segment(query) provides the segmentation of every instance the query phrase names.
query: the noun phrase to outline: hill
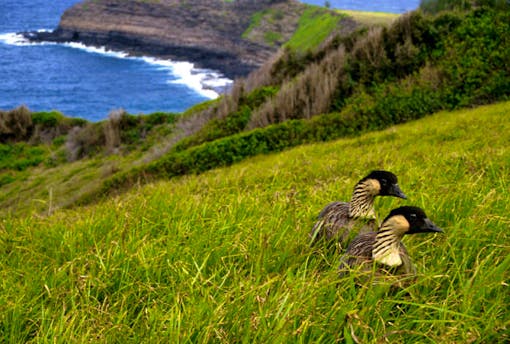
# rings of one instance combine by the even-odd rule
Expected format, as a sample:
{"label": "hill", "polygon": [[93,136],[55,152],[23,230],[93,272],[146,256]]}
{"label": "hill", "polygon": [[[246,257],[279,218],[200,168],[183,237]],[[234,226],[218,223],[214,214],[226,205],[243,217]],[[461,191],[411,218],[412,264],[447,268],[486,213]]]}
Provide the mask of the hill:
{"label": "hill", "polygon": [[481,6],[475,10],[427,15],[418,11],[400,17],[388,26],[363,27],[354,31],[341,28],[325,38],[317,34],[316,25],[309,25],[323,16],[314,16],[313,8],[304,12],[300,20],[300,28],[272,60],[246,78],[236,82],[231,93],[217,100],[200,104],[179,115],[158,113],[143,116],[132,116],[119,109],[112,112],[107,121],[92,123],[67,118],[56,112],[31,114],[24,108],[0,113],[0,131],[5,160],[0,161],[1,213],[23,213],[31,209],[51,213],[55,208],[93,201],[147,182],[192,173],[199,173],[215,167],[228,165],[254,155],[279,151],[301,144],[352,136],[419,118],[440,110],[475,106],[507,99],[510,94],[510,41],[504,33],[510,29],[509,12]]}
{"label": "hill", "polygon": [[219,70],[229,77],[233,78],[245,75],[259,67],[275,53],[282,44],[289,40],[300,25],[299,21],[304,12],[313,8],[312,13],[331,23],[326,34],[337,27],[342,17],[333,11],[305,5],[293,0],[265,1],[239,0],[234,1],[214,0],[193,0],[185,1],[169,0],[155,1],[133,0],[88,0],[76,4],[64,13],[57,28],[52,32],[27,32],[26,37],[36,41],[77,42],[95,46],[104,46],[110,49],[126,51],[134,55],[146,55],[194,62],[198,67]]}
{"label": "hill", "polygon": [[[52,216],[6,217],[0,223],[0,271],[3,280],[0,295],[0,342],[14,342],[211,342],[393,342],[492,343],[510,341],[508,306],[510,302],[509,284],[510,254],[509,213],[510,153],[508,149],[510,126],[510,102],[461,111],[443,112],[412,122],[357,137],[304,145],[284,152],[251,158],[229,168],[216,169],[197,176],[185,176],[142,186],[93,206],[57,211]],[[445,230],[445,235],[408,237],[404,240],[419,272],[416,283],[396,293],[387,293],[388,286],[355,289],[352,279],[337,276],[338,256],[321,250],[314,252],[308,246],[308,233],[320,209],[331,200],[348,198],[356,181],[370,169],[385,168],[396,173],[409,201],[381,198],[375,204],[380,217],[396,206],[410,203],[424,208],[431,219]]]}
{"label": "hill", "polygon": [[[430,15],[417,11],[400,17],[388,26],[361,27],[354,31],[344,27],[331,31],[330,22],[312,7],[303,12],[298,30],[273,59],[246,78],[236,81],[231,93],[217,100],[200,104],[179,115],[158,113],[143,116],[128,115],[122,110],[113,111],[105,122],[93,123],[68,119],[56,112],[30,114],[26,107],[0,113],[0,137],[5,158],[0,161],[1,213],[18,213],[32,210],[50,212],[59,207],[85,203],[128,190],[135,185],[187,174],[200,173],[216,167],[228,165],[254,155],[280,151],[298,145],[356,135],[416,119],[440,110],[475,106],[508,99],[510,92],[510,41],[505,33],[510,29],[510,12],[494,8],[477,6],[474,10],[450,12]],[[331,32],[325,39],[322,31]],[[313,25],[318,19],[322,25]],[[330,29],[317,31],[317,27]]]}

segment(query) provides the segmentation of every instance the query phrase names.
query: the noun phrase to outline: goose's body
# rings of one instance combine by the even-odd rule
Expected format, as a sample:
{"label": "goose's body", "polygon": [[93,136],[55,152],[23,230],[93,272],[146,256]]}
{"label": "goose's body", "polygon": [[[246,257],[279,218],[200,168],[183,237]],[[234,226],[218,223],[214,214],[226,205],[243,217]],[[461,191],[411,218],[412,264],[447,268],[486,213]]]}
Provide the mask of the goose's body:
{"label": "goose's body", "polygon": [[314,242],[324,239],[330,241],[336,238],[340,244],[344,244],[350,242],[352,233],[363,233],[372,232],[376,230],[378,226],[375,213],[372,209],[366,216],[360,217],[355,217],[351,215],[350,206],[350,202],[332,202],[323,209],[319,215],[310,235],[313,243]]}
{"label": "goose's body", "polygon": [[329,204],[321,211],[315,224],[310,234],[312,244],[322,240],[331,241],[335,240],[342,246],[346,246],[349,242],[350,236],[354,233],[363,233],[376,231],[378,227],[376,216],[373,205],[376,196],[394,196],[406,199],[406,197],[398,185],[397,177],[393,173],[385,171],[373,171],[357,183],[354,189],[350,202],[333,202]]}
{"label": "goose's body", "polygon": [[406,275],[410,276],[415,274],[416,270],[404,245],[401,241],[404,235],[417,233],[438,232],[442,232],[442,230],[429,220],[423,210],[417,207],[405,206],[392,210],[388,215],[377,232],[367,233],[358,235],[350,244],[341,260],[340,270],[343,275],[353,269],[358,269],[366,272],[375,270],[378,274]]}
{"label": "goose's body", "polygon": [[[372,255],[374,244],[375,246],[377,233],[375,232],[372,232],[359,235],[351,241],[346,254],[342,257],[341,270],[345,272],[358,266],[362,266],[362,270],[370,272],[374,269],[374,260]],[[393,258],[396,262],[400,258],[401,264],[399,265],[393,266],[377,263],[376,266],[379,272],[390,273],[397,275],[408,275],[410,276],[416,274],[416,269],[410,258],[408,251],[402,242],[400,242],[396,251],[395,251],[399,258]]]}

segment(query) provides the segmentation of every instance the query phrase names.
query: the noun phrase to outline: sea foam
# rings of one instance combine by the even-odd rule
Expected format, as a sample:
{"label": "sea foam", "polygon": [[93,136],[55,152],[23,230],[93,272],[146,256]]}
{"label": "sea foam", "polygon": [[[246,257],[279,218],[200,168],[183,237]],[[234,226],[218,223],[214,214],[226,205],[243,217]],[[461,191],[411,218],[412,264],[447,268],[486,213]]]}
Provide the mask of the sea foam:
{"label": "sea foam", "polygon": [[[0,35],[0,42],[10,45],[22,46],[41,45],[54,45],[58,44],[72,48],[82,50],[88,53],[98,54],[112,58],[142,60],[146,63],[157,66],[161,69],[168,71],[170,78],[167,82],[177,84],[181,84],[186,86],[202,96],[211,99],[217,98],[219,94],[228,90],[233,81],[225,77],[221,73],[211,70],[195,68],[194,63],[160,59],[152,57],[140,57],[130,56],[127,52],[110,50],[104,47],[100,47],[88,46],[84,44],[75,42],[60,43],[50,42],[32,42],[22,35],[17,33],[5,33]],[[43,29],[38,32],[47,32],[51,30]]]}

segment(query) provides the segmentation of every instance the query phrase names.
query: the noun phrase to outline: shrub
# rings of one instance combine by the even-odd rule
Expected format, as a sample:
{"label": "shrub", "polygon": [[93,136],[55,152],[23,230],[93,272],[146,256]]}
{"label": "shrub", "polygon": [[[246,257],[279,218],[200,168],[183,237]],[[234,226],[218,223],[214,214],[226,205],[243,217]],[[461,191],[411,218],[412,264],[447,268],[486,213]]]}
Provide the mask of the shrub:
{"label": "shrub", "polygon": [[111,153],[115,152],[116,149],[120,146],[121,140],[121,123],[126,114],[123,109],[117,109],[110,112],[108,116],[108,120],[104,124],[104,131],[106,150]]}
{"label": "shrub", "polygon": [[508,0],[443,0],[421,0],[420,5],[421,10],[427,13],[437,13],[441,11],[445,11],[452,10],[462,11],[470,9],[475,7],[485,6],[502,10],[506,10],[509,8],[510,4]]}
{"label": "shrub", "polygon": [[15,109],[7,111],[0,111],[0,143],[14,142],[19,141],[27,140],[32,133],[33,126],[32,119],[29,109],[25,106],[21,106]]}
{"label": "shrub", "polygon": [[52,112],[36,112],[32,113],[32,121],[34,125],[38,125],[44,128],[55,127],[60,123],[64,122],[64,117],[60,112],[54,111],[50,111]]}
{"label": "shrub", "polygon": [[101,123],[90,123],[84,127],[74,127],[67,136],[66,147],[68,161],[75,161],[84,157],[100,152],[105,145],[106,141],[103,127]]}
{"label": "shrub", "polygon": [[285,83],[274,97],[269,99],[258,109],[254,113],[248,125],[250,129],[280,122],[290,119],[305,118],[310,118],[314,115],[327,112],[330,109],[332,100],[343,72],[342,68],[345,61],[345,51],[342,45],[341,47],[327,54],[323,59],[321,64],[314,63],[308,66],[302,74],[294,80]]}

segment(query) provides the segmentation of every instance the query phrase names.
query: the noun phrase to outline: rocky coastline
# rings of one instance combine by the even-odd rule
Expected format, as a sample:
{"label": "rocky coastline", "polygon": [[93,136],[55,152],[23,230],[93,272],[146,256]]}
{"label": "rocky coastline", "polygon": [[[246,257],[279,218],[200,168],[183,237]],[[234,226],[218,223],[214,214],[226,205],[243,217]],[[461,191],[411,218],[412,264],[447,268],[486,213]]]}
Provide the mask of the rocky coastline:
{"label": "rocky coastline", "polygon": [[[48,41],[61,43],[68,42],[77,42],[92,46],[102,46],[108,49],[126,52],[134,56],[150,56],[194,63],[196,67],[219,71],[231,79],[244,76],[261,65],[292,35],[298,24],[298,19],[305,6],[293,0],[273,1],[236,0],[231,2],[220,0],[162,0],[154,1],[132,0],[86,0],[75,5],[65,11],[57,28],[50,32],[26,32],[22,34],[32,42]],[[256,38],[264,35],[246,35],[249,30],[256,30],[261,28],[253,28],[253,16],[257,13],[276,13],[280,16],[276,22],[261,25],[262,29],[277,32],[281,37],[280,41],[269,42]]]}

